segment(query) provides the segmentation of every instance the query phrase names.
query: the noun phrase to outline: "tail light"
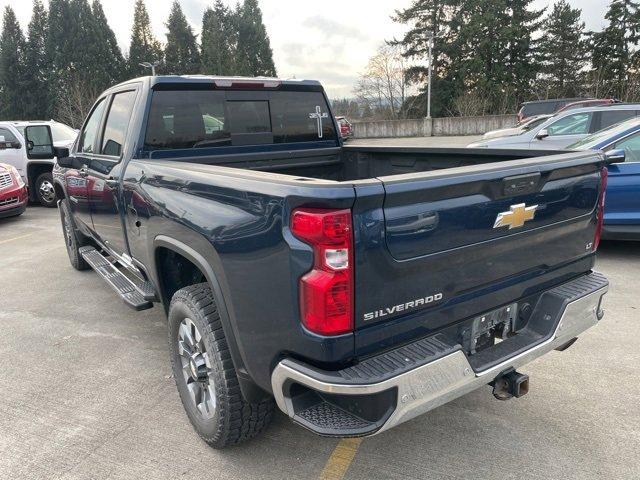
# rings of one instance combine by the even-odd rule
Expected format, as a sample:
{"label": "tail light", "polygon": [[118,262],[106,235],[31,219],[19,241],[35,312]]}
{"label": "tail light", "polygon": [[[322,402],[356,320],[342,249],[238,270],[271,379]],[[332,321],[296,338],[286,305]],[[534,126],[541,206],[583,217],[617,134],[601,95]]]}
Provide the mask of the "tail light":
{"label": "tail light", "polygon": [[295,209],[291,219],[291,229],[294,235],[314,248],[314,264],[312,270],[300,278],[300,306],[303,324],[308,330],[321,335],[336,335],[353,331],[353,251],[351,210]]}
{"label": "tail light", "polygon": [[596,251],[599,245],[601,238],[603,226],[604,216],[604,211],[606,192],[608,177],[608,171],[606,167],[601,170],[601,189],[598,202],[597,221],[597,225],[593,245],[593,251]]}

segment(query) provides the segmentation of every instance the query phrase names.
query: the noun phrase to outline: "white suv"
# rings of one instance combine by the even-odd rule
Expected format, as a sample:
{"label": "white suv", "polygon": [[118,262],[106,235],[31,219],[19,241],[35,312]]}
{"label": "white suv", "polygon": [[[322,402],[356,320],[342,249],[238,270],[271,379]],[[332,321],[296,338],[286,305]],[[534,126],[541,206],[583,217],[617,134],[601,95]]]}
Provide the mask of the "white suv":
{"label": "white suv", "polygon": [[56,197],[53,185],[52,170],[55,160],[28,159],[24,133],[27,126],[48,125],[51,130],[54,146],[70,148],[77,136],[77,131],[67,125],[52,120],[50,121],[0,121],[0,162],[14,166],[28,186],[29,190],[29,200],[38,202],[47,207],[56,207]]}

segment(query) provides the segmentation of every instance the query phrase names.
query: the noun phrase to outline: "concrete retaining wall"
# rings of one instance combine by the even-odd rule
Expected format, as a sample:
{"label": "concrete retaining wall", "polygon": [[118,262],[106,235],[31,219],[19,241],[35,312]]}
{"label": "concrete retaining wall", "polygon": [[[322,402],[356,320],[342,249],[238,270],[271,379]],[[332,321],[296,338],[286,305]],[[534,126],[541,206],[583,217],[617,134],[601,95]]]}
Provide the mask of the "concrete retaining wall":
{"label": "concrete retaining wall", "polygon": [[479,135],[491,130],[513,126],[517,121],[516,115],[497,115],[495,116],[460,117],[448,117],[428,119],[427,118],[390,121],[358,122],[354,123],[354,138],[360,138],[418,137],[432,136]]}

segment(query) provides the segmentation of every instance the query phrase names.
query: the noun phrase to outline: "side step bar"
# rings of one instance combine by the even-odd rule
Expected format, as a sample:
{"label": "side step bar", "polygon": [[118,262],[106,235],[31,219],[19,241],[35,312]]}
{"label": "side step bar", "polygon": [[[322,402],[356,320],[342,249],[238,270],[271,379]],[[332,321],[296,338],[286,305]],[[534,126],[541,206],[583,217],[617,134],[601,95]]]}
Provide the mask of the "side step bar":
{"label": "side step bar", "polygon": [[102,279],[109,284],[128,306],[137,311],[148,309],[153,307],[153,302],[157,297],[152,285],[148,282],[144,282],[140,285],[137,285],[120,271],[116,266],[92,246],[80,247],[79,252],[83,258]]}

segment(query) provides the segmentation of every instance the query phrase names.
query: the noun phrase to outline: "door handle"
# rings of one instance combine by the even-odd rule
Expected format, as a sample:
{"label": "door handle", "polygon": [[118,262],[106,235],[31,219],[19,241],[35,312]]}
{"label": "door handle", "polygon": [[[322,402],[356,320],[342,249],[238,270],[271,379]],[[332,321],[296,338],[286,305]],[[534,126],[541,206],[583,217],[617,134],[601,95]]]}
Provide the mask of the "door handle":
{"label": "door handle", "polygon": [[86,164],[81,167],[81,168],[78,172],[79,176],[84,178],[88,176],[88,168]]}

